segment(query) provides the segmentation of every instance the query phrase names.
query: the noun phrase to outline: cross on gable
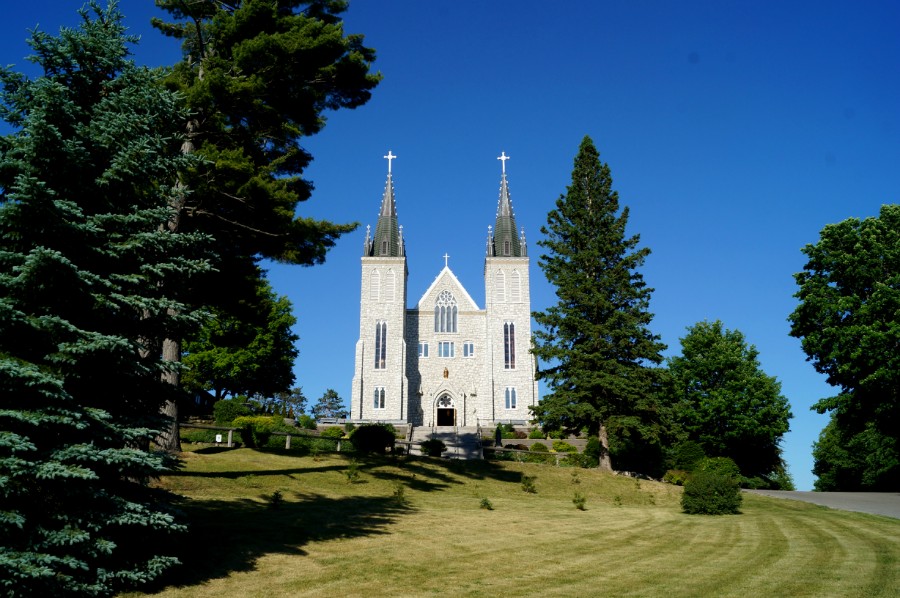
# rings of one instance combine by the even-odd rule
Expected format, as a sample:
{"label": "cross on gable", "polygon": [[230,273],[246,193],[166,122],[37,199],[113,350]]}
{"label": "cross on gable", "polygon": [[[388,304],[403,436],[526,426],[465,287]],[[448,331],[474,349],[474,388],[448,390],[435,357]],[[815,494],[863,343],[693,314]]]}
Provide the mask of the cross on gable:
{"label": "cross on gable", "polygon": [[448,266],[448,262],[449,256],[446,252],[444,256],[443,256],[445,260],[445,268],[449,267]]}

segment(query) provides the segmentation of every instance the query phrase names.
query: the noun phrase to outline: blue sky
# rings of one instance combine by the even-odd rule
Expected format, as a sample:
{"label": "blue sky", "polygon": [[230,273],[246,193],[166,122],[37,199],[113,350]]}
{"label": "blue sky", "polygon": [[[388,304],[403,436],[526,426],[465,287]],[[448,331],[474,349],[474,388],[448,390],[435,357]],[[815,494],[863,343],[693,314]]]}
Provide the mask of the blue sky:
{"label": "blue sky", "polygon": [[[620,202],[631,209],[629,227],[652,252],[642,272],[652,294],[653,329],[676,355],[686,328],[698,321],[720,319],[729,329],[738,329],[758,348],[763,369],[778,379],[795,415],[782,446],[798,490],[812,489],[811,446],[827,419],[808,409],[818,399],[835,393],[808,363],[786,320],[796,303],[793,275],[805,265],[800,248],[815,241],[825,224],[877,215],[880,205],[899,202],[900,179],[900,4],[888,1],[834,2],[602,2],[575,0],[560,4],[530,1],[355,0],[345,18],[346,32],[362,33],[377,53],[375,68],[385,76],[368,104],[354,111],[331,113],[324,131],[305,143],[316,159],[306,174],[317,185],[312,199],[301,207],[302,214],[342,222],[360,222],[359,229],[341,240],[324,265],[311,268],[270,266],[274,288],[294,302],[301,339],[296,381],[312,401],[330,387],[349,400],[355,342],[359,334],[360,259],[366,224],[374,226],[388,166],[382,157],[391,149],[398,210],[408,249],[408,300],[413,305],[440,271],[448,252],[450,267],[479,304],[484,306],[483,263],[487,226],[494,221],[499,184],[501,150],[511,157],[506,167],[517,221],[525,230],[531,256],[532,308],[540,311],[555,299],[537,264],[539,231],[558,196],[566,190],[579,140],[589,134],[611,169]],[[6,6],[0,29],[0,63],[26,68],[26,29],[38,25],[47,32],[72,23],[79,1],[33,0]],[[161,14],[150,0],[124,0],[120,5],[133,32],[143,37],[134,54],[138,62],[162,66],[178,60],[178,47],[149,28],[149,17]]]}

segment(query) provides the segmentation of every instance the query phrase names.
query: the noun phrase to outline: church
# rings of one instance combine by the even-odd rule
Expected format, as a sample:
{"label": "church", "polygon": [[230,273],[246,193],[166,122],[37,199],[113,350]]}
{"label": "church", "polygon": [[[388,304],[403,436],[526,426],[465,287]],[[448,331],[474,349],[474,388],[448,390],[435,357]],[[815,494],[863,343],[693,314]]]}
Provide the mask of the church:
{"label": "church", "polygon": [[388,151],[388,173],[375,230],[368,226],[361,261],[360,332],[356,345],[350,420],[356,422],[381,422],[433,427],[492,427],[501,422],[524,424],[532,418],[529,408],[538,401],[534,356],[530,353],[531,333],[529,266],[524,233],[517,230],[506,172],[507,155],[501,152],[501,180],[494,225],[488,227],[484,268],[485,306],[481,308],[446,264],[412,309],[407,307],[407,259],[402,227],[398,221],[391,166],[394,155]]}

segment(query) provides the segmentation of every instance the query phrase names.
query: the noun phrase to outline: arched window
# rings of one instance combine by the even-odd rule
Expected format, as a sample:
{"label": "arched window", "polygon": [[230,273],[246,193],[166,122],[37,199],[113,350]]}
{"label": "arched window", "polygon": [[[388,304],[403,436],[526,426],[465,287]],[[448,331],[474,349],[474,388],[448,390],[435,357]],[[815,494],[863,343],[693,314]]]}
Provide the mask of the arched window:
{"label": "arched window", "polygon": [[381,281],[381,273],[377,270],[373,270],[370,277],[370,300],[374,302],[380,301]]}
{"label": "arched window", "polygon": [[521,302],[521,276],[518,270],[514,270],[511,275],[510,280],[510,303],[517,303]]}
{"label": "arched window", "polygon": [[506,387],[505,392],[505,409],[516,409],[517,405],[517,395],[515,387]]}
{"label": "arched window", "polygon": [[387,273],[386,281],[385,300],[388,302],[394,302],[396,299],[395,295],[396,289],[396,277],[395,273],[393,269],[389,269]]}
{"label": "arched window", "polygon": [[505,274],[502,270],[498,270],[495,274],[494,287],[494,303],[506,303],[506,278]]}
{"label": "arched window", "polygon": [[375,387],[374,392],[374,405],[373,405],[375,409],[385,409],[385,391],[384,387]]}
{"label": "arched window", "polygon": [[515,327],[513,322],[504,322],[504,369],[515,369]]}
{"label": "arched window", "polygon": [[435,332],[457,332],[457,320],[458,312],[457,303],[455,298],[450,291],[444,290],[439,295],[435,307]]}
{"label": "arched window", "polygon": [[375,369],[384,369],[386,366],[386,321],[376,321],[375,340]]}

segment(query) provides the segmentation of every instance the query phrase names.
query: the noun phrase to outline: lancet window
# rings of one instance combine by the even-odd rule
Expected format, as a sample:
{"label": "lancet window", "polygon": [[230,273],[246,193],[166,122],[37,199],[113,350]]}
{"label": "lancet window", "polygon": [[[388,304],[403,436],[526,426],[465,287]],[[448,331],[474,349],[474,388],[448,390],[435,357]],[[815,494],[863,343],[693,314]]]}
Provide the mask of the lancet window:
{"label": "lancet window", "polygon": [[450,291],[444,290],[439,295],[436,302],[434,316],[435,332],[457,332],[457,323],[458,309],[456,300]]}

